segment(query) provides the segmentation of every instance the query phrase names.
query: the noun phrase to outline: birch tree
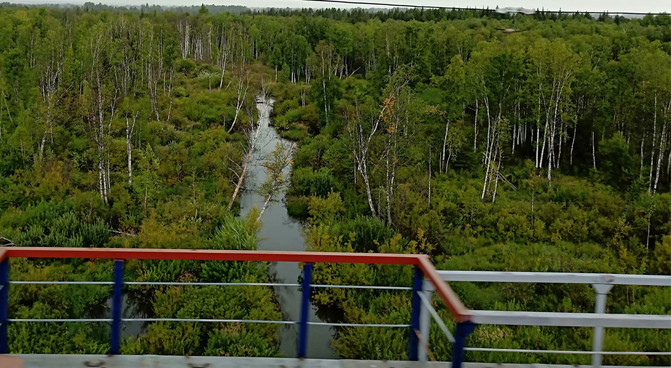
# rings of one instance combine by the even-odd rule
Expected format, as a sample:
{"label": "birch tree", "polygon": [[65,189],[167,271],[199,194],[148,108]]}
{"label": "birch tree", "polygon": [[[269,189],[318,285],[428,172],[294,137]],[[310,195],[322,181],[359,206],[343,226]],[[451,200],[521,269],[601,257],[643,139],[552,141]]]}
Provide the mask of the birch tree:
{"label": "birch tree", "polygon": [[115,115],[119,93],[119,89],[114,85],[110,74],[108,53],[109,39],[109,30],[104,26],[99,26],[93,30],[87,39],[86,60],[86,78],[84,88],[84,98],[86,109],[85,119],[88,123],[93,140],[97,148],[97,158],[98,186],[101,197],[106,204],[111,186],[109,154],[108,147],[112,122]]}
{"label": "birch tree", "polygon": [[152,112],[157,121],[161,121],[159,102],[159,83],[164,75],[165,44],[162,32],[158,34],[151,33],[149,34],[148,45],[148,49],[146,69],[147,83],[151,104]]}
{"label": "birch tree", "polygon": [[227,132],[231,132],[234,128],[238,119],[240,111],[245,103],[247,97],[247,93],[249,89],[250,77],[243,58],[240,63],[236,68],[237,90],[237,96],[235,104],[235,111],[234,118]]}
{"label": "birch tree", "polygon": [[474,75],[468,71],[467,67],[460,55],[455,55],[450,61],[450,63],[445,74],[440,80],[438,84],[443,91],[444,95],[443,111],[440,115],[444,125],[442,144],[440,152],[439,168],[439,172],[443,173],[447,172],[450,162],[461,148],[464,133],[453,130],[453,124],[457,121],[464,120],[465,118],[467,104],[475,99],[474,128],[473,134],[474,138],[474,151],[477,146],[477,118],[479,106],[478,97],[474,91],[476,84],[473,80]]}
{"label": "birch tree", "polygon": [[[565,129],[568,118],[567,112],[571,86],[578,64],[578,58],[576,54],[569,50],[563,41],[559,40],[550,42],[544,38],[536,42],[529,52],[533,70],[531,81],[537,86],[537,114],[538,121],[536,143],[537,168],[544,168],[544,158],[547,157],[547,178],[550,185],[552,184],[552,170],[559,167],[559,156],[558,149],[561,150],[561,134]],[[542,144],[540,138],[541,126],[542,124]]]}
{"label": "birch tree", "polygon": [[495,202],[499,179],[502,175],[500,171],[503,157],[503,153],[508,127],[509,115],[514,99],[514,88],[521,72],[521,63],[520,56],[511,50],[505,49],[501,50],[488,46],[478,53],[474,53],[469,66],[476,80],[476,87],[481,98],[484,118],[487,124],[485,147],[483,154],[484,179],[481,200],[488,196]]}
{"label": "birch tree", "polygon": [[[247,147],[245,151],[245,158],[239,174],[234,172],[238,179],[233,193],[227,207],[227,212],[231,211],[237,197],[244,183],[246,177],[247,171],[256,150],[256,143],[261,129],[254,122],[252,111],[248,109],[249,125],[246,130],[247,142]],[[269,115],[270,111],[267,112]]]}
{"label": "birch tree", "polygon": [[262,164],[266,168],[267,174],[267,180],[261,185],[260,194],[265,198],[264,203],[258,215],[257,222],[260,221],[264,213],[268,206],[286,186],[288,184],[289,174],[288,170],[292,163],[291,159],[294,148],[294,144],[286,144],[278,143],[275,149]]}
{"label": "birch tree", "polygon": [[188,18],[189,17],[185,17],[185,16],[178,20],[177,25],[178,32],[180,37],[179,40],[182,60],[186,58],[190,55],[191,46],[190,41],[191,43],[191,25]]}
{"label": "birch tree", "polygon": [[53,144],[53,125],[57,107],[67,89],[62,86],[64,77],[65,47],[64,43],[65,41],[60,33],[61,29],[50,29],[43,43],[43,47],[40,51],[38,66],[39,72],[39,85],[41,101],[41,110],[44,121],[43,133],[39,143],[38,158],[42,162],[45,147],[48,137]]}
{"label": "birch tree", "polygon": [[384,146],[381,154],[381,158],[384,162],[384,187],[386,210],[386,220],[388,224],[392,224],[392,204],[395,191],[396,179],[396,174],[400,163],[402,152],[408,140],[408,129],[410,116],[410,108],[412,95],[407,86],[410,81],[411,77],[410,71],[406,68],[398,68],[392,77],[383,94],[387,96],[381,105],[380,116],[383,130]]}
{"label": "birch tree", "polygon": [[[650,136],[650,153],[648,175],[648,193],[652,194],[656,193],[660,178],[662,176],[666,152],[670,145],[671,137],[671,56],[658,49],[651,50],[635,50],[622,58],[622,62],[630,65],[635,71],[634,77],[636,81],[637,93],[636,105],[641,106],[640,110],[645,114],[644,121],[648,123],[643,125],[644,129],[648,130],[649,134],[644,134],[642,140],[646,136]],[[641,142],[641,148],[645,144]]]}
{"label": "birch tree", "polygon": [[315,52],[310,57],[308,61],[310,67],[318,77],[318,81],[313,84],[312,90],[315,101],[320,108],[320,113],[324,125],[328,124],[333,104],[338,97],[338,85],[336,76],[340,59],[335,50],[333,45],[325,41],[320,41],[315,48]]}
{"label": "birch tree", "polygon": [[232,37],[232,28],[228,29],[228,34],[225,26],[222,25],[220,32],[218,50],[217,60],[217,64],[221,70],[220,80],[218,88],[221,89],[223,86],[227,63],[229,61],[230,49],[230,42],[229,42]]}
{"label": "birch tree", "polygon": [[126,126],[125,137],[126,135],[126,149],[127,157],[128,179],[128,185],[132,184],[133,171],[132,166],[132,146],[131,142],[135,132],[135,128],[138,115],[140,114],[138,110],[132,117],[132,122],[130,121],[128,112],[125,116]]}
{"label": "birch tree", "polygon": [[377,211],[373,202],[368,164],[369,166],[371,143],[380,125],[381,119],[385,112],[386,106],[383,106],[381,112],[376,116],[371,112],[369,108],[364,107],[367,111],[362,111],[357,101],[355,101],[354,108],[347,107],[344,113],[344,117],[347,122],[347,130],[351,143],[351,150],[357,170],[363,181],[369,208],[373,217],[378,217]]}

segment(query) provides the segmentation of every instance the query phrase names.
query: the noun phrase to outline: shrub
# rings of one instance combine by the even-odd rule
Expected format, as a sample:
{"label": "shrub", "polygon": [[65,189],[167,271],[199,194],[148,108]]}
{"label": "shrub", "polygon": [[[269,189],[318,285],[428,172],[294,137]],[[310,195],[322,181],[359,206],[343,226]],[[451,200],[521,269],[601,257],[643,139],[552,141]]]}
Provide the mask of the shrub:
{"label": "shrub", "polygon": [[312,195],[316,196],[325,197],[332,191],[337,191],[338,187],[338,180],[332,175],[328,169],[321,169],[317,171],[314,171],[310,168],[299,168],[294,171],[292,176],[293,190],[296,194],[304,195],[308,196]]}
{"label": "shrub", "polygon": [[304,219],[309,217],[309,208],[308,204],[307,197],[301,196],[287,196],[287,201],[286,205],[289,216],[300,219]]}

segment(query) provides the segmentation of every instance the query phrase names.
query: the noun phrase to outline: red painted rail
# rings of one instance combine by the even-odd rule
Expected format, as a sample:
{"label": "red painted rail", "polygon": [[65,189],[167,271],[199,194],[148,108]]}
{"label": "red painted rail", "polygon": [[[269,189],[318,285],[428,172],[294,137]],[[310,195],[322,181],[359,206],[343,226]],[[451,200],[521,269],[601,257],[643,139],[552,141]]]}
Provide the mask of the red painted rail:
{"label": "red painted rail", "polygon": [[0,262],[7,258],[58,258],[115,259],[194,260],[290,262],[311,263],[344,263],[414,265],[419,267],[425,276],[433,285],[436,291],[446,305],[457,322],[471,321],[472,315],[449,286],[442,279],[427,255],[375,253],[308,252],[290,251],[255,251],[233,250],[179,249],[116,248],[76,248],[54,247],[9,247],[0,250]]}

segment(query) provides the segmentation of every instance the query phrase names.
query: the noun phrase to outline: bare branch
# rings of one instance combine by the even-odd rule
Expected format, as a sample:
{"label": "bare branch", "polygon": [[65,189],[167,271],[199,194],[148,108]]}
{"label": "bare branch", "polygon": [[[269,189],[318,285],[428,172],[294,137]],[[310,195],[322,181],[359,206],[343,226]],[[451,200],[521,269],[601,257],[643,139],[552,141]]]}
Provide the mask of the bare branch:
{"label": "bare branch", "polygon": [[5,243],[1,245],[3,246],[16,246],[16,244],[10,239],[3,236],[0,236],[0,240],[4,241]]}
{"label": "bare branch", "polygon": [[113,229],[111,229],[110,232],[114,234],[120,235],[127,236],[135,237],[137,235],[135,234],[134,234],[117,230]]}

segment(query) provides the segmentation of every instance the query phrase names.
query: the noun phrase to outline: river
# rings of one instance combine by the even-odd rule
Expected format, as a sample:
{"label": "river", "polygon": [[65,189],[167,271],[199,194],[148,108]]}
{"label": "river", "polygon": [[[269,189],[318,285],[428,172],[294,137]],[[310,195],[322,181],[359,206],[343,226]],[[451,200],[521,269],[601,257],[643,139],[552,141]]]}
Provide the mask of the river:
{"label": "river", "polygon": [[[265,199],[258,192],[258,188],[265,182],[267,175],[266,170],[262,165],[263,161],[273,152],[277,144],[290,144],[290,142],[280,137],[270,123],[270,115],[274,100],[266,98],[257,98],[257,107],[259,119],[258,134],[256,141],[254,153],[245,180],[245,189],[240,195],[241,215],[245,215],[255,206],[260,209],[263,205]],[[301,223],[289,216],[285,199],[285,192],[283,191],[276,196],[275,201],[270,203],[263,215],[262,220],[263,225],[259,233],[258,250],[278,250],[301,251],[306,250],[306,246]],[[336,358],[331,346],[334,332],[329,326],[309,326],[307,358]],[[299,320],[300,311],[301,293],[297,287],[275,287],[275,292],[278,297],[283,315],[285,319],[295,321]],[[271,276],[277,283],[297,283],[302,272],[297,263],[289,262],[272,263],[271,269]],[[296,357],[298,329],[296,325],[283,325],[280,335],[281,343],[281,352],[288,357]],[[321,321],[317,315],[317,308],[311,305],[310,321],[317,322]],[[286,168],[286,175],[290,173],[291,168]]]}

